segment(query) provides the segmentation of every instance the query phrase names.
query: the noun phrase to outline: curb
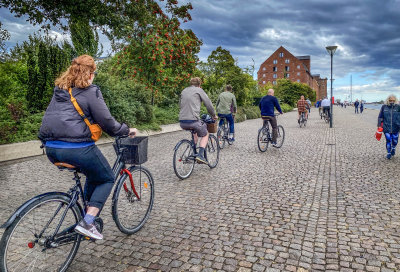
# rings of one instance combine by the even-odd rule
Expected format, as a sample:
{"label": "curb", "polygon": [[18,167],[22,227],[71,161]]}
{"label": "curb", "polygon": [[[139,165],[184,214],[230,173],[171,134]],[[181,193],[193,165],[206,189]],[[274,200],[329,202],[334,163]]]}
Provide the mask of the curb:
{"label": "curb", "polygon": [[[45,155],[44,149],[40,149],[41,143],[39,140],[34,140],[26,142],[0,145],[0,162],[4,162],[21,159],[38,156]],[[156,135],[178,131],[182,130],[178,122],[177,124],[161,125],[161,131],[138,131],[138,136],[149,136]],[[108,137],[103,137],[95,144],[100,145],[108,144],[112,143],[115,139]]]}

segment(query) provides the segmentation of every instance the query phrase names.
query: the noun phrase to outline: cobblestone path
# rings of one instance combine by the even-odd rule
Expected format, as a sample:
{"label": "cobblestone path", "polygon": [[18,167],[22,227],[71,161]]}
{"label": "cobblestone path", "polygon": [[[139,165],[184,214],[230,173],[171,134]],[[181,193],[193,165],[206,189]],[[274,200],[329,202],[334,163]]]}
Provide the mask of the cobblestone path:
{"label": "cobblestone path", "polygon": [[[278,122],[285,127],[286,139],[282,149],[269,148],[265,153],[258,152],[256,139],[261,120],[251,120],[236,125],[236,143],[222,150],[219,166],[211,171],[207,166],[197,165],[190,179],[182,181],[175,176],[172,166],[173,147],[182,138],[191,136],[186,132],[179,132],[150,137],[149,142],[149,161],[145,165],[153,174],[155,181],[155,204],[150,218],[142,230],[135,235],[127,236],[119,232],[111,217],[109,200],[103,213],[105,223],[104,240],[93,243],[83,243],[69,271],[275,271],[400,271],[400,214],[399,157],[385,161],[384,140],[377,142],[374,137],[377,110],[365,110],[362,116],[353,114],[353,108],[343,109],[334,107],[334,128],[330,129],[319,117],[314,108],[306,128],[299,128],[296,119],[296,112],[292,112],[279,117]],[[22,203],[30,197],[46,191],[66,191],[72,184],[70,173],[59,171],[42,156],[31,160],[0,166],[0,218],[2,222]],[[115,159],[111,145],[100,147],[110,161]]]}

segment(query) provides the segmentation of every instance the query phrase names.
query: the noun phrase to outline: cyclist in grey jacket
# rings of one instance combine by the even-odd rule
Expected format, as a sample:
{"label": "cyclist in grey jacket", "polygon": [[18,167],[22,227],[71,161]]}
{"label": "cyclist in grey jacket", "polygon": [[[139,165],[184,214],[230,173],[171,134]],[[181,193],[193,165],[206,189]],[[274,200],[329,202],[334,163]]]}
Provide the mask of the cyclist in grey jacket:
{"label": "cyclist in grey jacket", "polygon": [[181,94],[180,101],[180,108],[179,119],[181,128],[185,130],[195,130],[195,141],[197,144],[198,137],[202,137],[200,144],[199,153],[196,159],[199,163],[207,164],[208,163],[204,156],[204,150],[207,144],[209,136],[207,129],[207,125],[200,120],[200,111],[201,103],[203,102],[207,109],[209,114],[216,120],[217,119],[215,111],[211,101],[203,89],[200,88],[201,84],[201,79],[197,77],[192,78],[190,82],[191,86],[184,89]]}
{"label": "cyclist in grey jacket", "polygon": [[400,126],[400,106],[395,95],[390,95],[386,100],[386,104],[382,106],[378,118],[378,128],[383,125],[383,132],[385,135],[386,141],[387,155],[387,159],[391,159],[391,157],[395,155],[395,149],[397,145],[399,136]]}

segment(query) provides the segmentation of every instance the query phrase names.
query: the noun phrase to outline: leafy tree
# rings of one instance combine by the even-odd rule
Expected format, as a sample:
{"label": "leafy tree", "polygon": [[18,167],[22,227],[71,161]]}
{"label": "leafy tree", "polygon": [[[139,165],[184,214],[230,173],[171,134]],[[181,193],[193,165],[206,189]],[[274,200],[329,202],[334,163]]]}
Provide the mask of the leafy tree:
{"label": "leafy tree", "polygon": [[0,21],[0,53],[2,54],[4,53],[6,49],[5,44],[4,42],[10,39],[10,35],[8,31],[7,30],[2,28],[2,24]]}
{"label": "leafy tree", "polygon": [[82,54],[87,54],[94,57],[101,55],[102,51],[101,49],[99,53],[99,37],[97,31],[92,29],[87,19],[81,19],[77,20],[71,20],[69,24],[70,31],[71,35],[71,39],[75,49],[77,56],[84,55]]}
{"label": "leafy tree", "polygon": [[277,85],[272,88],[275,90],[275,96],[279,98],[281,102],[288,104],[291,106],[295,106],[296,102],[299,100],[301,95],[304,95],[304,97],[310,99],[310,101],[315,102],[316,94],[314,90],[306,84],[303,83],[293,82],[287,79],[277,79]]}

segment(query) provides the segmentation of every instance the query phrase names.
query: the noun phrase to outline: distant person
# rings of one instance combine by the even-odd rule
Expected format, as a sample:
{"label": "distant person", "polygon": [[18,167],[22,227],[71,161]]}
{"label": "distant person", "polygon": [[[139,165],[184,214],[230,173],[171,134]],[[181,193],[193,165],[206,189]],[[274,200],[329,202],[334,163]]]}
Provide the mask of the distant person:
{"label": "distant person", "polygon": [[360,103],[360,113],[363,113],[364,108],[364,104],[362,100]]}
{"label": "distant person", "polygon": [[225,91],[220,94],[216,103],[216,108],[218,115],[221,119],[220,118],[219,126],[223,126],[222,125],[224,121],[222,118],[226,118],[229,123],[229,129],[230,127],[229,135],[229,139],[230,141],[234,141],[234,115],[237,111],[237,104],[235,96],[232,92],[232,86],[228,84],[225,88]]}
{"label": "distant person", "polygon": [[321,117],[322,115],[322,106],[321,105],[322,99],[318,100],[315,104],[316,108],[318,108],[319,114]]}
{"label": "distant person", "polygon": [[300,99],[297,103],[298,115],[298,122],[300,125],[300,118],[302,113],[306,114],[305,115],[305,118],[308,119],[308,104],[306,100],[305,101],[303,94]]}
{"label": "distant person", "polygon": [[382,126],[384,135],[386,139],[387,159],[391,159],[391,157],[395,155],[395,149],[398,142],[400,126],[400,106],[397,99],[395,95],[391,94],[386,100],[386,104],[382,105],[378,118],[378,128]]}
{"label": "distant person", "polygon": [[330,119],[330,102],[328,98],[326,97],[322,100],[321,104],[321,108],[322,106],[323,113],[327,114],[327,115]]}
{"label": "distant person", "polygon": [[358,99],[357,99],[354,104],[355,110],[355,114],[358,114],[359,112],[359,108],[358,108],[360,103],[359,103]]}
{"label": "distant person", "polygon": [[278,137],[277,121],[274,113],[275,107],[281,115],[282,114],[283,114],[279,103],[277,99],[274,95],[274,91],[273,89],[269,89],[267,95],[262,98],[259,104],[259,107],[261,112],[261,116],[263,120],[263,126],[266,126],[268,122],[270,122],[272,129],[272,145],[276,145],[277,135]]}
{"label": "distant person", "polygon": [[310,100],[307,98],[306,101],[308,105],[308,113],[310,113],[311,109],[311,105],[312,105]]}

